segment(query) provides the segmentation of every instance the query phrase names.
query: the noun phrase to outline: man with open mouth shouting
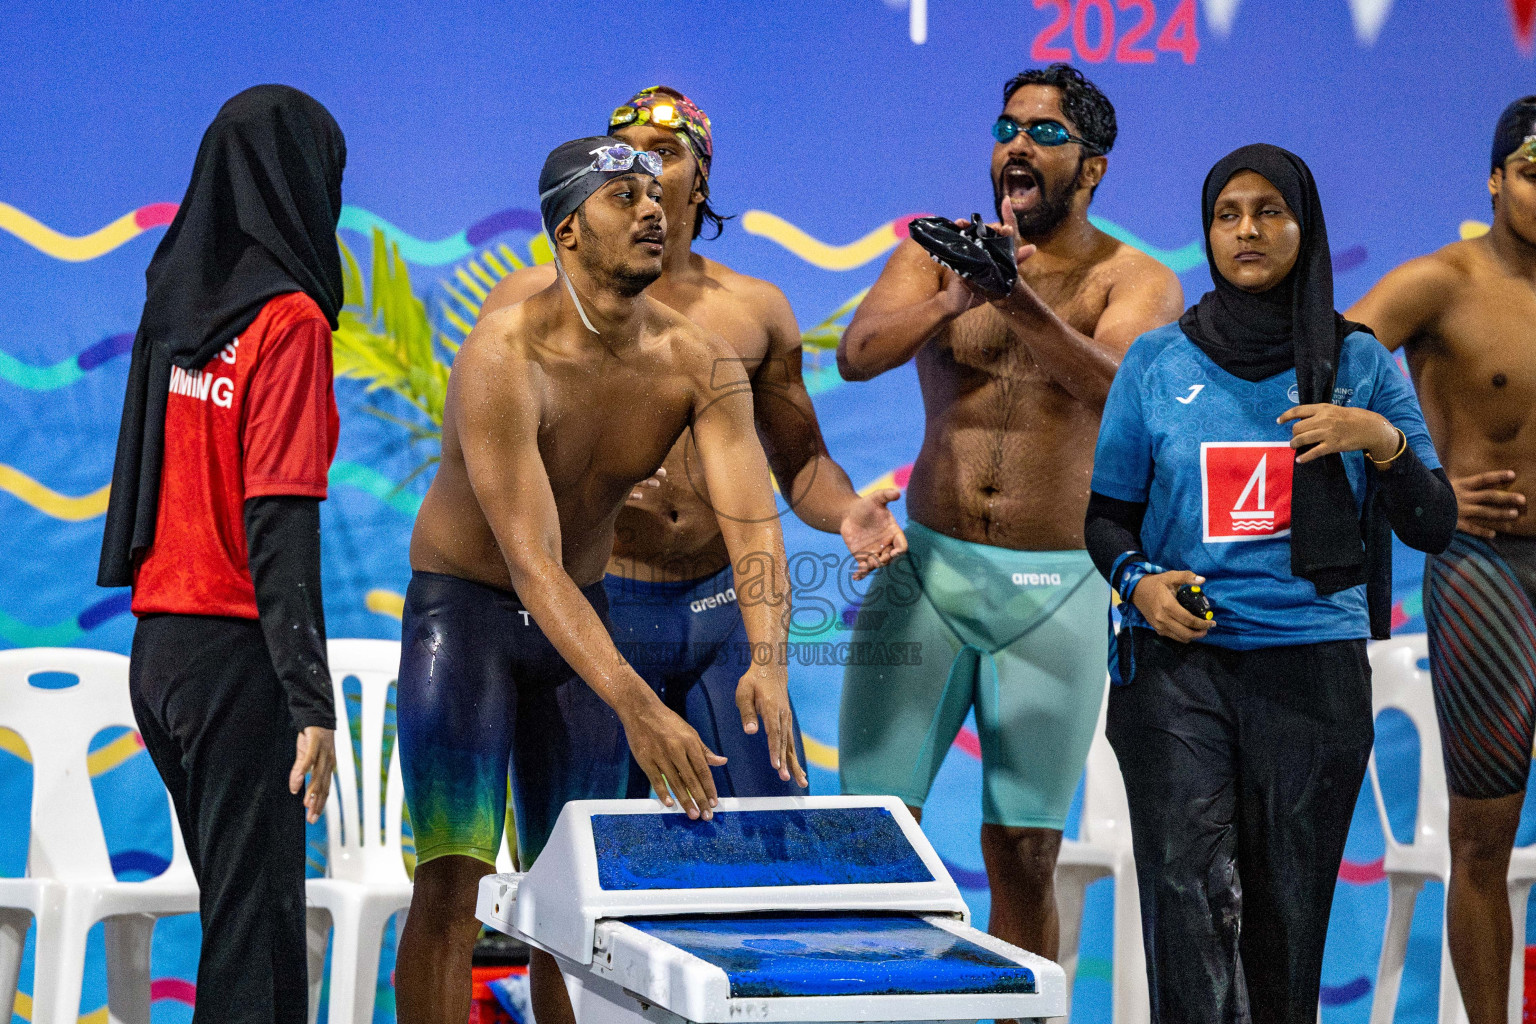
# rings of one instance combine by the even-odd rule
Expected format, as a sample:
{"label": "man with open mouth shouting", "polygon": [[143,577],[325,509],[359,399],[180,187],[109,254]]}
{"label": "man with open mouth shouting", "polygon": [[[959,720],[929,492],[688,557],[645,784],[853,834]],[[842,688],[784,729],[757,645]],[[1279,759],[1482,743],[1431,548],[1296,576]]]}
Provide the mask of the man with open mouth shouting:
{"label": "man with open mouth shouting", "polygon": [[908,554],[880,571],[858,616],[856,641],[921,643],[922,658],[906,666],[848,666],[839,731],[843,791],[899,794],[917,815],[967,711],[975,710],[983,758],[983,852],[992,891],[991,931],[1048,958],[1056,956],[1058,933],[1052,877],[1064,821],[1090,745],[1105,689],[1105,659],[1082,639],[1101,629],[1109,596],[1084,549],[1083,527],[1096,431],[1111,381],[1132,339],[1179,317],[1183,295],[1174,272],[1091,226],[1087,212],[1117,133],[1110,101],[1074,68],[1060,64],[1016,75],[1004,88],[1004,109],[994,125],[991,179],[1000,231],[1014,236],[1018,280],[1000,297],[939,263],[911,239],[897,248],[842,339],[837,362],[846,380],[866,380],[916,357],[925,405],[927,432],[909,484]]}

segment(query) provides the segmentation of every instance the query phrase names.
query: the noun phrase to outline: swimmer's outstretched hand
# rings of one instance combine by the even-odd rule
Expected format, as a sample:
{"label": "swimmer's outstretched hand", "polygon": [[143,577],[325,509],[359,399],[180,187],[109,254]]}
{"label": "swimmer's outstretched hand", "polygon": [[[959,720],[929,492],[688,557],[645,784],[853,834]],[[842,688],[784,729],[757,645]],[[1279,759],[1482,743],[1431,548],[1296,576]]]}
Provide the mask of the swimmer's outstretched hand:
{"label": "swimmer's outstretched hand", "polygon": [[771,765],[783,781],[792,781],[801,788],[808,787],[808,777],[799,762],[795,742],[795,725],[787,690],[787,679],[782,672],[773,671],[772,666],[754,665],[740,681],[735,695],[744,733],[757,734],[760,719],[765,730]]}
{"label": "swimmer's outstretched hand", "polygon": [[311,726],[301,731],[296,742],[296,759],[290,772],[289,789],[291,794],[298,794],[304,785],[306,776],[310,779],[303,801],[307,820],[311,825],[318,822],[324,810],[335,766],[334,731],[317,726]]}
{"label": "swimmer's outstretched hand", "polygon": [[880,489],[860,497],[850,505],[841,524],[840,533],[848,548],[857,561],[858,567],[853,574],[853,580],[861,580],[875,570],[889,564],[896,556],[906,551],[908,546],[904,533],[887,507],[889,503],[900,497],[901,492],[893,487]]}
{"label": "swimmer's outstretched hand", "polygon": [[727,764],[727,759],[710,751],[693,728],[668,707],[646,686],[645,695],[636,709],[619,713],[632,754],[664,806],[679,806],[692,819],[711,819],[718,799],[710,767]]}

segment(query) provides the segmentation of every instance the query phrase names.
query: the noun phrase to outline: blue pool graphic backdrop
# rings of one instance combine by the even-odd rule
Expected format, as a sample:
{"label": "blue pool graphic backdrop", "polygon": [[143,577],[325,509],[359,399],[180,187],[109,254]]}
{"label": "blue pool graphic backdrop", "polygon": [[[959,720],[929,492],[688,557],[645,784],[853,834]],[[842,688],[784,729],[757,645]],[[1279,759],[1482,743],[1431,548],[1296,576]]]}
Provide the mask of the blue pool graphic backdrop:
{"label": "blue pool graphic backdrop", "polygon": [[[640,6],[573,0],[502,4],[125,2],[106,6],[12,5],[0,20],[0,644],[130,648],[128,594],[92,585],[131,339],[143,298],[143,271],[184,190],[200,134],[225,98],[268,80],[300,86],[328,105],[346,132],[349,152],[341,236],[369,278],[374,231],[395,244],[436,328],[460,339],[479,295],[510,261],[540,258],[535,183],[544,155],[561,140],[602,131],[609,111],[643,85],[681,87],[711,115],[715,126],[714,205],[737,217],[703,253],[781,286],[809,331],[868,288],[912,215],[989,210],[987,165],[1002,83],[1016,71],[1057,59],[1074,60],[1116,103],[1121,134],[1092,210],[1098,225],[1176,269],[1190,302],[1209,285],[1199,234],[1198,188],[1210,164],[1237,144],[1268,140],[1302,153],[1316,173],[1327,212],[1341,309],[1395,264],[1481,229],[1491,215],[1484,183],[1491,125],[1506,102],[1535,89],[1529,0],[1055,0],[660,1]],[[325,604],[330,636],[397,638],[409,532],[429,475],[402,484],[430,451],[366,407],[411,419],[403,401],[339,381],[342,439],[323,516]],[[831,662],[864,586],[849,583],[839,541],[788,518],[784,533],[795,562],[798,658],[790,674],[817,793],[834,792],[840,668]],[[807,349],[806,368],[828,445],[858,487],[904,481],[921,442],[922,410],[910,367],[858,385],[839,381],[829,352]],[[1331,1023],[1366,1021],[1387,899],[1381,832],[1368,796],[1361,801],[1341,871],[1323,979],[1324,1018]],[[154,875],[169,853],[168,821],[153,769],[132,731],[96,736],[91,766],[116,869],[124,879]],[[988,902],[979,848],[979,744],[963,731],[928,802],[923,825],[984,925]],[[156,1024],[187,1021],[195,995],[197,921],[182,917],[158,926],[153,963]],[[31,775],[23,745],[0,732],[0,873],[24,870]],[[1074,1009],[1079,1021],[1108,1021],[1109,882],[1091,889]],[[1433,886],[1416,916],[1399,1020],[1429,1021],[1435,1008],[1441,902]],[[1377,729],[1395,830],[1411,830],[1417,737],[1398,719],[1384,718]],[[1395,619],[1400,630],[1422,630],[1418,558],[1398,552]],[[92,942],[82,1018],[106,1024],[100,930]],[[379,1021],[393,1019],[392,940],[380,966]]]}

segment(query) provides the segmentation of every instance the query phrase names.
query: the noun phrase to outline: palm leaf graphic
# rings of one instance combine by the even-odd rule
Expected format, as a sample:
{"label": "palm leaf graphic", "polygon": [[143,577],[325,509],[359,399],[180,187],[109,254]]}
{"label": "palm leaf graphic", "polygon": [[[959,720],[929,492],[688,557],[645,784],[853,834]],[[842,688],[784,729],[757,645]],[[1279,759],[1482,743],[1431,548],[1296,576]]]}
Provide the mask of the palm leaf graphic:
{"label": "palm leaf graphic", "polygon": [[821,352],[836,349],[847,326],[838,322],[847,316],[851,315],[867,294],[869,289],[865,288],[844,302],[819,324],[802,333],[803,346],[814,351],[818,357]]}
{"label": "palm leaf graphic", "polygon": [[[406,419],[367,404],[365,412],[406,429],[411,444],[421,441],[440,443],[442,416],[452,355],[459,345],[429,323],[425,303],[413,293],[408,267],[395,245],[388,244],[382,231],[372,231],[372,271],[366,291],[357,259],[339,239],[344,271],[344,304],[333,339],[334,372],[338,378],[364,380],[368,391],[386,390],[405,400],[419,413],[419,419]],[[396,487],[397,491],[440,460],[439,452],[433,452]]]}

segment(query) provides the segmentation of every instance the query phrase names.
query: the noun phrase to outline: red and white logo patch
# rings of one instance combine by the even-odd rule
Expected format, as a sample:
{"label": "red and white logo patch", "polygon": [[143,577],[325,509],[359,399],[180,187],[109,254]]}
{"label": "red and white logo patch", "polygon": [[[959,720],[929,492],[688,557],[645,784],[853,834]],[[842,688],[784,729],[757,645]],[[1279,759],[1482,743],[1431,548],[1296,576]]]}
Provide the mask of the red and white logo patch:
{"label": "red and white logo patch", "polygon": [[1210,544],[1288,537],[1290,528],[1294,451],[1284,442],[1202,442],[1201,449],[1203,540]]}

